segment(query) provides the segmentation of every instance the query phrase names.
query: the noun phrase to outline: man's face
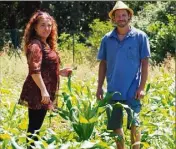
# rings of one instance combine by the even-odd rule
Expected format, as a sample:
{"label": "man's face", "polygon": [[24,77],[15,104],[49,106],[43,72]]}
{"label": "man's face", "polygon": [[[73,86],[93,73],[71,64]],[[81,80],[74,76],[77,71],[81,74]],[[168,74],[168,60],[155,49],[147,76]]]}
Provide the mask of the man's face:
{"label": "man's face", "polygon": [[119,9],[121,10],[117,10],[114,12],[114,16],[113,20],[115,24],[117,24],[118,27],[122,28],[126,26],[127,26],[130,21],[130,15],[127,10],[123,9]]}

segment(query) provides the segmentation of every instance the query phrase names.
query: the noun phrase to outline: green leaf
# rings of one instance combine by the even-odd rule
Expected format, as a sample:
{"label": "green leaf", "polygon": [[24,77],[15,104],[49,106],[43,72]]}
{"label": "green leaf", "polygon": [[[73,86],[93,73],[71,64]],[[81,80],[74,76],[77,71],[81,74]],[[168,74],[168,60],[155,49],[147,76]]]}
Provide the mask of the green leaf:
{"label": "green leaf", "polygon": [[67,107],[69,111],[71,110],[72,106],[71,102],[69,98],[70,96],[63,92],[62,94],[64,98],[64,102],[65,102]]}
{"label": "green leaf", "polygon": [[15,113],[17,104],[15,104],[13,108],[11,113],[10,120],[12,120],[12,118]]}
{"label": "green leaf", "polygon": [[162,135],[163,140],[166,140],[166,143],[167,141],[170,147],[171,148],[175,148],[175,144],[173,139],[167,134],[163,134],[165,135]]}
{"label": "green leaf", "polygon": [[100,141],[102,142],[98,142],[90,149],[111,149],[108,143],[104,142]]}
{"label": "green leaf", "polygon": [[86,124],[90,122],[84,117],[80,114],[79,117],[79,122],[85,124]]}
{"label": "green leaf", "polygon": [[62,109],[58,109],[58,112],[61,117],[67,120],[71,119],[70,118],[70,115],[68,111]]}
{"label": "green leaf", "polygon": [[124,140],[123,136],[113,132],[112,133],[111,132],[109,136],[113,138],[115,138],[115,140],[116,140],[120,142],[120,141]]}
{"label": "green leaf", "polygon": [[106,109],[104,108],[106,107],[99,107],[97,113],[97,114],[101,114],[104,113]]}
{"label": "green leaf", "polygon": [[90,120],[89,118],[89,123],[94,123],[98,121],[98,118],[99,117],[96,116],[92,117]]}
{"label": "green leaf", "polygon": [[67,83],[69,91],[70,91],[70,94],[72,92],[71,85],[71,74],[68,78],[68,83]]}
{"label": "green leaf", "polygon": [[2,146],[3,149],[5,149],[9,141],[8,140],[4,140]]}
{"label": "green leaf", "polygon": [[111,93],[107,92],[104,98],[104,99],[98,101],[98,107],[106,106],[107,105],[109,101],[115,93],[119,93],[117,92],[115,92]]}
{"label": "green leaf", "polygon": [[151,146],[146,142],[142,142],[138,141],[139,142],[135,142],[133,145],[132,143],[132,147],[136,145],[140,145],[141,144],[144,146],[142,147],[147,149]]}
{"label": "green leaf", "polygon": [[81,146],[81,149],[88,149],[93,147],[96,143],[95,143],[88,141],[84,141]]}
{"label": "green leaf", "polygon": [[88,97],[86,98],[91,99],[92,97],[92,95],[89,87],[87,85],[87,91],[88,91],[87,95]]}
{"label": "green leaf", "polygon": [[23,148],[19,146],[16,142],[14,138],[11,138],[12,146],[16,149],[23,149]]}
{"label": "green leaf", "polygon": [[147,84],[146,91],[146,95],[150,89],[150,84],[151,83]]}

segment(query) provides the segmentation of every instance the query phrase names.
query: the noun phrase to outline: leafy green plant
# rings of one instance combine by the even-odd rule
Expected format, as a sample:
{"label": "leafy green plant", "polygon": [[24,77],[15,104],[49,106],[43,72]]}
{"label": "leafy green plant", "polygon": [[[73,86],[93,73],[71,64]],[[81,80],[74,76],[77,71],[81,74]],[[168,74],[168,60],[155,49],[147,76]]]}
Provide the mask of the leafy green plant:
{"label": "leafy green plant", "polygon": [[100,19],[94,19],[92,23],[90,24],[89,25],[89,26],[91,30],[90,37],[89,35],[87,43],[91,44],[91,47],[93,51],[91,52],[97,52],[98,49],[100,45],[102,37],[107,33],[111,31],[113,28],[112,23],[109,21],[104,22],[99,20]]}
{"label": "leafy green plant", "polygon": [[[84,92],[83,87],[80,92],[76,91],[75,94],[71,88],[71,79],[69,76],[67,86],[68,84],[68,90],[70,91],[70,95],[65,92],[62,93],[63,103],[61,107],[57,111],[60,115],[62,117],[70,122],[74,130],[79,137],[79,141],[82,141],[89,140],[93,134],[94,128],[96,124],[101,117],[101,113],[102,114],[108,109],[109,109],[111,114],[111,112],[113,107],[116,108],[127,108],[131,110],[131,114],[133,111],[126,105],[119,103],[112,105],[109,104],[109,101],[116,92],[114,93],[109,93],[107,92],[105,97],[101,100],[97,101],[98,100],[94,97],[90,89],[87,85],[86,88],[87,92]],[[115,139],[119,140],[123,139],[120,136],[111,134],[110,132],[109,137],[113,137]]]}
{"label": "leafy green plant", "polygon": [[164,2],[158,1],[155,3],[146,3],[143,10],[139,11],[137,16],[134,17],[133,22],[132,22],[134,26],[146,32],[149,38],[151,50],[152,57],[151,57],[153,61],[156,61],[157,63],[162,62],[167,55],[166,54],[167,52],[174,56],[176,47],[175,43],[176,39],[176,29],[175,24],[176,18],[174,10],[175,4],[174,2],[170,1]]}
{"label": "leafy green plant", "polygon": [[[62,107],[58,109],[58,113],[61,114],[59,115],[65,119],[70,121],[74,130],[77,134],[79,136],[79,140],[81,141],[84,140],[88,140],[91,136],[92,135],[95,124],[98,120],[100,115],[104,112],[108,106],[106,105],[108,100],[110,99],[112,95],[107,95],[104,100],[101,100],[97,105],[95,99],[83,99],[86,97],[82,96],[82,100],[80,96],[79,99],[72,94],[71,97],[69,94],[63,93],[62,94],[64,102]],[[77,99],[76,100],[74,106],[72,103],[71,98]]]}

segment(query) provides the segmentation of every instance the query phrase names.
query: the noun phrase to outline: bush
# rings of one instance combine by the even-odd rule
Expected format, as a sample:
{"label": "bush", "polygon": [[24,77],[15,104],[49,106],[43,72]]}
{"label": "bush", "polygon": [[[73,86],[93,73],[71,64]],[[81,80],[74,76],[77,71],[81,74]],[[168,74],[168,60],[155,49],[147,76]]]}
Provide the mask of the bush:
{"label": "bush", "polygon": [[174,8],[175,3],[171,2],[158,2],[155,4],[149,4],[151,3],[146,4],[146,5],[142,11],[138,12],[138,16],[136,16],[134,21],[133,22],[134,26],[135,26],[146,32],[148,34],[150,42],[152,55],[152,59],[158,63],[159,62],[163,61],[166,56],[167,51],[168,52],[172,54],[172,56],[174,56],[176,45],[175,46],[176,36],[176,29],[175,25],[176,17],[174,14],[173,6]]}

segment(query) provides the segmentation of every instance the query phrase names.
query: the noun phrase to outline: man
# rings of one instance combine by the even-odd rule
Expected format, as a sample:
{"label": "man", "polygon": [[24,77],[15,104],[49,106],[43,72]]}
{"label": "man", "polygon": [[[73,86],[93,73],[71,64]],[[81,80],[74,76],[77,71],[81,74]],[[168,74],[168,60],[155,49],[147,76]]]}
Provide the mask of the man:
{"label": "man", "polygon": [[[130,21],[133,15],[133,10],[121,1],[117,1],[113,9],[109,12],[109,16],[113,24],[117,24],[114,30],[108,33],[103,37],[97,58],[100,62],[99,67],[98,82],[98,86],[96,95],[99,100],[103,99],[103,91],[102,87],[106,76],[107,84],[107,92],[120,92],[120,94],[116,93],[113,96],[110,102],[112,104],[119,102],[127,105],[133,110],[134,114],[133,117],[130,113],[128,109],[126,109],[128,116],[128,127],[131,131],[131,141],[133,149],[140,149],[139,141],[141,136],[139,126],[139,114],[141,107],[140,101],[144,95],[144,89],[146,82],[148,74],[148,58],[150,57],[150,53],[149,42],[146,34],[142,31],[131,26],[130,25]],[[123,121],[123,108],[113,108],[111,116],[108,120],[107,128],[113,131],[124,138],[124,135],[122,127]],[[121,141],[116,141],[117,149],[124,149],[125,147],[123,138]]]}

